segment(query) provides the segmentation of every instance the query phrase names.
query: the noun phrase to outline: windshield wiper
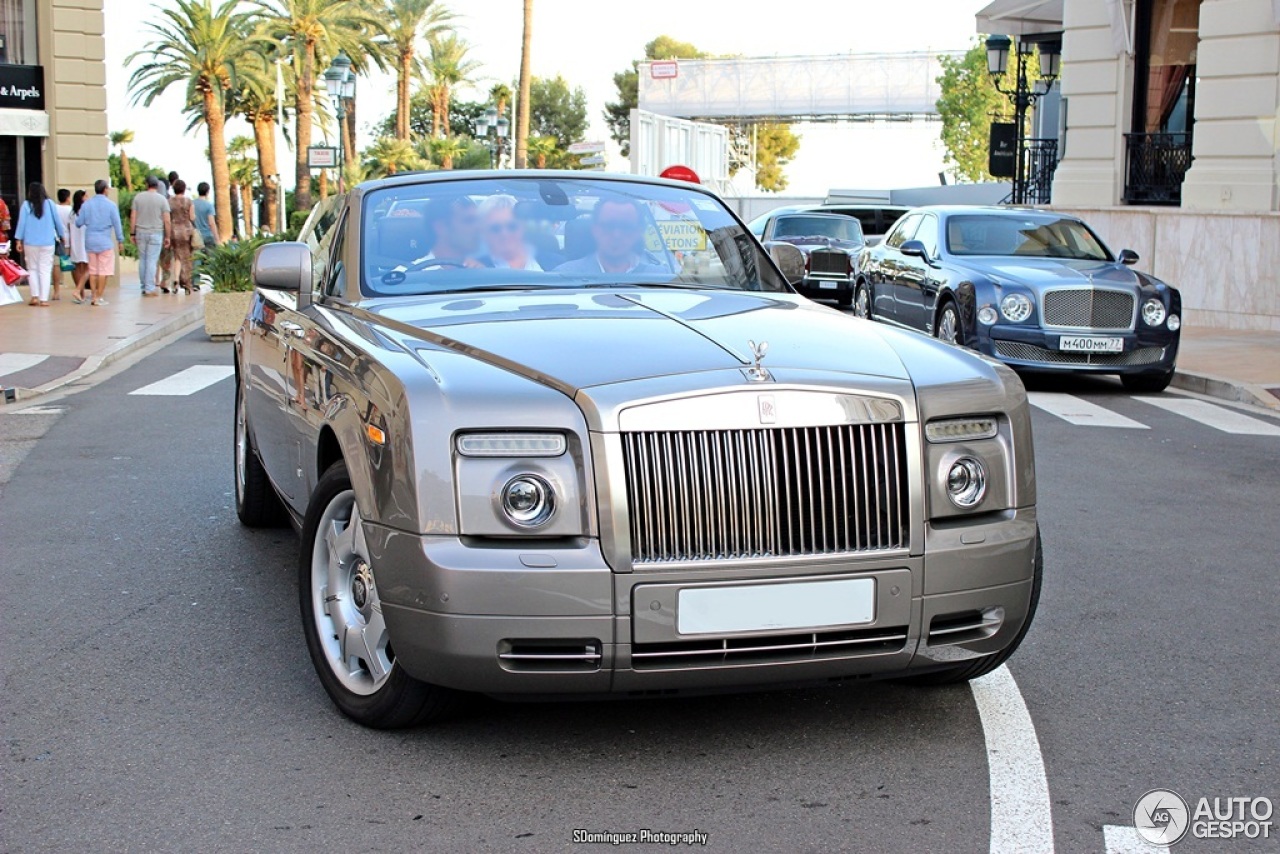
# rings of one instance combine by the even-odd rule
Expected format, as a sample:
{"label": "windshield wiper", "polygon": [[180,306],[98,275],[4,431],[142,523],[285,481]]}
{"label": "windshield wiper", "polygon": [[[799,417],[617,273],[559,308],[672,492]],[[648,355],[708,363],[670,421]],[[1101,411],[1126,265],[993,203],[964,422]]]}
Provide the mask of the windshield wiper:
{"label": "windshield wiper", "polygon": [[582,285],[583,289],[626,288],[645,288],[690,289],[710,289],[721,290],[726,289],[710,285],[670,282],[643,282],[629,283],[607,282]]}
{"label": "windshield wiper", "polygon": [[543,284],[530,283],[521,285],[511,284],[478,285],[460,288],[453,288],[443,291],[433,293],[449,294],[476,292],[492,292],[538,290],[547,290],[562,289],[566,286]]}

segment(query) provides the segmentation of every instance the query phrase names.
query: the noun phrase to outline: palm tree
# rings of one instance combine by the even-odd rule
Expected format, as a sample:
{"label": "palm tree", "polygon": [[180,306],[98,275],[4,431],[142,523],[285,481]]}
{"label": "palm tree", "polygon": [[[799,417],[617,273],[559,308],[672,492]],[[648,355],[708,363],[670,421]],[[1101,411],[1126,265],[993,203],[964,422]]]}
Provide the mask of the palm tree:
{"label": "palm tree", "polygon": [[240,194],[245,237],[251,237],[253,232],[252,223],[253,188],[258,172],[258,165],[250,155],[255,146],[255,140],[247,136],[236,136],[228,142],[229,174],[232,184]]}
{"label": "palm tree", "polygon": [[411,93],[411,83],[416,74],[418,44],[421,39],[430,39],[442,33],[453,16],[438,0],[385,0],[383,16],[388,23],[384,47],[390,59],[394,60],[397,76],[397,99],[395,133],[397,139],[408,140],[410,136],[409,124]]}
{"label": "palm tree", "polygon": [[[278,171],[276,144],[277,113],[279,105],[276,88],[276,71],[274,57],[265,53],[254,52],[244,58],[238,68],[239,78],[234,100],[234,112],[244,118],[253,128],[260,184],[263,189],[263,220],[275,229],[278,223],[280,198],[277,179]],[[286,84],[286,99],[289,90]]]}
{"label": "palm tree", "polygon": [[433,136],[448,137],[451,132],[449,121],[449,109],[453,88],[470,81],[473,73],[480,68],[480,63],[466,58],[470,45],[455,33],[451,32],[446,35],[437,34],[429,40],[429,56],[427,65],[431,81],[430,91],[432,99],[433,122],[432,127]]}
{"label": "palm tree", "polygon": [[453,136],[435,140],[432,144],[432,149],[435,156],[439,161],[441,169],[450,170],[454,168],[454,159],[467,153],[469,146],[461,137]]}
{"label": "palm tree", "polygon": [[557,141],[555,136],[545,135],[547,136],[537,136],[530,138],[527,144],[527,152],[529,156],[533,157],[537,168],[541,169],[546,168],[548,157],[557,151]]}
{"label": "palm tree", "polygon": [[371,178],[378,178],[404,171],[423,169],[426,165],[423,159],[410,141],[385,136],[380,138],[364,152],[364,174]]}
{"label": "palm tree", "polygon": [[510,102],[512,94],[511,88],[504,83],[499,82],[493,85],[489,92],[489,96],[496,109],[499,116],[505,116],[507,108]]}
{"label": "palm tree", "polygon": [[527,167],[528,142],[530,123],[531,53],[532,23],[533,15],[533,0],[523,0],[523,29],[521,58],[518,87],[515,168],[523,168]]}
{"label": "palm tree", "polygon": [[366,57],[376,64],[382,61],[375,38],[386,31],[367,0],[255,0],[258,14],[266,16],[261,25],[261,34],[283,43],[292,54],[296,84],[294,88],[295,144],[295,208],[308,211],[312,205],[307,151],[312,139],[312,126],[317,93],[316,84],[321,66],[342,50],[348,54],[359,69]]}
{"label": "palm tree", "polygon": [[110,133],[109,137],[111,145],[119,150],[120,169],[122,180],[123,189],[132,189],[132,178],[129,158],[124,146],[134,141],[134,132],[128,129]]}
{"label": "palm tree", "polygon": [[129,56],[125,63],[130,64],[141,57],[147,60],[133,72],[130,82],[133,102],[148,106],[175,83],[187,83],[199,98],[201,118],[207,130],[220,241],[229,239],[231,232],[229,189],[230,180],[225,135],[225,96],[234,83],[236,63],[252,45],[245,35],[248,29],[246,16],[236,11],[240,0],[225,0],[215,7],[212,0],[175,0],[175,7],[155,11],[160,20],[146,25],[151,38],[144,49]]}

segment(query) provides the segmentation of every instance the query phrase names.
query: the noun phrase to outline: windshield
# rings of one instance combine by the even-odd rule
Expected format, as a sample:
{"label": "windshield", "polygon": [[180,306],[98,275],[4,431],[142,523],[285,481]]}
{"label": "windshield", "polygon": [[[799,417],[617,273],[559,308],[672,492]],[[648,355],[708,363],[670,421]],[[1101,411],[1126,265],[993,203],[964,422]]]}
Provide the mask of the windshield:
{"label": "windshield", "polygon": [[471,290],[630,286],[638,285],[780,292],[790,290],[752,237],[717,199],[696,189],[633,182],[574,177],[556,178],[509,177],[426,182],[375,189],[366,196],[363,212],[362,287],[365,294],[375,296],[461,292]]}
{"label": "windshield", "polygon": [[798,215],[778,217],[772,237],[781,240],[812,238],[822,238],[853,243],[863,243],[863,235],[860,223],[856,219],[843,216],[811,216]]}
{"label": "windshield", "polygon": [[947,248],[952,255],[985,255],[1062,258],[1085,260],[1112,261],[1110,253],[1091,231],[1079,221],[1048,215],[1018,214],[967,214],[950,216],[947,221]]}

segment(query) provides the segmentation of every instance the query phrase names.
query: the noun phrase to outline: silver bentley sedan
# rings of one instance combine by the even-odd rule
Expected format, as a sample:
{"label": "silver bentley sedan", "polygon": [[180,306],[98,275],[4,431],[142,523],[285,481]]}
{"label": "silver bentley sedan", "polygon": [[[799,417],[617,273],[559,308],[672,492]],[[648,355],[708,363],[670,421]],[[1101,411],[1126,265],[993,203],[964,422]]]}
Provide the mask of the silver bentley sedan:
{"label": "silver bentley sedan", "polygon": [[715,195],[689,183],[569,172],[503,171],[403,175],[365,184],[316,208],[299,242],[264,245],[254,261],[254,303],[236,340],[235,491],[238,516],[249,527],[291,522],[301,533],[298,590],[306,642],[321,683],[340,710],[365,726],[417,725],[446,714],[463,691],[502,696],[621,695],[741,689],[884,676],[937,685],[974,678],[999,666],[1021,642],[1037,605],[1042,570],[1031,432],[1024,389],[1011,369],[963,350],[823,308],[793,291],[804,272],[800,251],[784,244],[766,251]]}

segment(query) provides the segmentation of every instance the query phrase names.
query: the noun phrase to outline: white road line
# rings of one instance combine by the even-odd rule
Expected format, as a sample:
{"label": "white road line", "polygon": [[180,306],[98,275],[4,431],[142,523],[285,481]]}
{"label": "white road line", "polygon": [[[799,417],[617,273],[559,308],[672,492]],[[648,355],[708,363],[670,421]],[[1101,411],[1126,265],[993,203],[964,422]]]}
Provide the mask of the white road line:
{"label": "white road line", "polygon": [[1149,429],[1146,425],[1085,400],[1064,393],[1028,392],[1028,400],[1032,405],[1074,425],[1137,429]]}
{"label": "white road line", "polygon": [[157,396],[185,396],[193,394],[233,375],[235,369],[229,365],[196,365],[138,389],[129,394],[134,395]]}
{"label": "white road line", "polygon": [[1170,851],[1169,846],[1145,841],[1139,836],[1135,827],[1125,826],[1104,825],[1103,829],[1106,854],[1159,854]]}
{"label": "white road line", "polygon": [[1138,397],[1137,400],[1183,416],[1218,430],[1231,434],[1280,436],[1280,425],[1254,418],[1244,414],[1197,399],[1174,397]]}
{"label": "white road line", "polygon": [[1055,850],[1050,798],[1041,750],[1032,720],[1015,681],[1007,667],[1002,665],[993,672],[970,683],[983,728],[989,768],[991,811],[990,851],[994,854],[1051,854]]}
{"label": "white road line", "polygon": [[39,364],[49,358],[47,355],[18,353],[0,353],[0,377],[21,371]]}

